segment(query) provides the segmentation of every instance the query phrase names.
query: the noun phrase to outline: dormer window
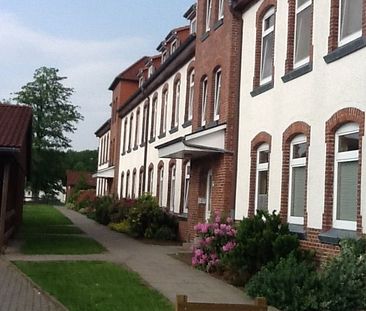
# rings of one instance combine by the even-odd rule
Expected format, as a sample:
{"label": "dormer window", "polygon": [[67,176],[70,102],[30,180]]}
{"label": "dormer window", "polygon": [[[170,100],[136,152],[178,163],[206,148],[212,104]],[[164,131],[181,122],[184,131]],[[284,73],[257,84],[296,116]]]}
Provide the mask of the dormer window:
{"label": "dormer window", "polygon": [[171,45],[171,53],[169,54],[172,54],[176,51],[178,44],[177,40],[174,40]]}
{"label": "dormer window", "polygon": [[220,20],[224,18],[224,0],[219,0],[218,13],[218,20]]}
{"label": "dormer window", "polygon": [[168,53],[165,49],[162,53],[162,62],[163,64],[166,60],[168,56]]}
{"label": "dormer window", "polygon": [[148,69],[148,78],[149,78],[153,75],[154,71],[154,66],[152,65],[150,65]]}
{"label": "dormer window", "polygon": [[143,84],[144,82],[144,78],[142,75],[139,79],[139,86],[140,88]]}
{"label": "dormer window", "polygon": [[191,34],[196,33],[197,29],[197,20],[195,16],[191,21],[190,26],[190,32]]}

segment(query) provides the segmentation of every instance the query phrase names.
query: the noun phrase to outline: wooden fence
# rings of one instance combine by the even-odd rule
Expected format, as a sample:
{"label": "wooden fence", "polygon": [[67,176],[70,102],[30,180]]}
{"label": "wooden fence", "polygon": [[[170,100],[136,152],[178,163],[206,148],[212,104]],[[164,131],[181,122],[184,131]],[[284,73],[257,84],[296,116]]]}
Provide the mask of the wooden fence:
{"label": "wooden fence", "polygon": [[268,309],[266,300],[263,298],[257,298],[254,305],[242,304],[225,304],[203,303],[196,303],[188,302],[188,297],[184,295],[178,295],[176,303],[176,311],[267,311]]}

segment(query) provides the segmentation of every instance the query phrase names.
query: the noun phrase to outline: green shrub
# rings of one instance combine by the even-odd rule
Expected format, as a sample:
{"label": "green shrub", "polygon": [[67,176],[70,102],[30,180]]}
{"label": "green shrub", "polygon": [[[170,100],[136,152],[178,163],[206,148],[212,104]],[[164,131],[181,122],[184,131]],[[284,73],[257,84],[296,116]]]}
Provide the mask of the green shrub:
{"label": "green shrub", "polygon": [[177,233],[173,232],[172,228],[165,225],[161,227],[154,233],[154,239],[159,240],[175,240],[177,239],[176,234]]}
{"label": "green shrub", "polygon": [[341,253],[339,256],[335,257],[324,266],[321,275],[321,279],[322,289],[320,293],[320,309],[323,311],[345,311],[343,310],[357,311],[366,309],[366,239],[362,239],[358,241],[352,240],[346,240],[341,242]]}
{"label": "green shrub", "polygon": [[233,272],[239,275],[239,279],[243,282],[247,281],[250,277],[262,268],[263,266],[272,261],[278,262],[280,258],[286,256],[293,251],[298,249],[299,243],[297,236],[290,234],[287,224],[282,223],[279,215],[274,212],[272,214],[262,211],[258,211],[257,215],[251,218],[245,218],[240,222],[236,236],[236,248],[224,258],[224,262],[229,268]]}
{"label": "green shrub", "polygon": [[122,233],[127,233],[127,235],[130,231],[130,229],[128,220],[124,220],[124,221],[117,223],[110,223],[108,226],[111,230]]}
{"label": "green shrub", "polygon": [[158,203],[155,198],[148,194],[142,196],[137,200],[135,204],[129,211],[128,220],[130,225],[130,229],[131,235],[141,238],[143,237],[148,238],[155,238],[156,233],[161,227],[165,226],[169,228],[172,233],[171,237],[177,237],[178,223],[175,217],[167,212],[161,209]]}
{"label": "green shrub", "polygon": [[278,263],[272,262],[262,268],[249,282],[246,287],[248,294],[253,297],[266,297],[268,303],[283,311],[311,311],[319,310],[318,305],[317,296],[320,286],[320,282],[316,270],[315,264],[308,261],[299,261],[293,252],[286,258],[282,258]]}
{"label": "green shrub", "polygon": [[112,198],[112,203],[109,209],[109,213],[110,219],[112,223],[119,223],[127,219],[131,208],[136,202],[135,200],[131,199],[123,199],[119,200],[116,198]]}
{"label": "green shrub", "polygon": [[113,203],[113,199],[112,198],[108,196],[103,196],[105,197],[100,197],[96,199],[94,203],[95,213],[95,220],[99,223],[104,225],[108,225],[110,222],[110,209]]}

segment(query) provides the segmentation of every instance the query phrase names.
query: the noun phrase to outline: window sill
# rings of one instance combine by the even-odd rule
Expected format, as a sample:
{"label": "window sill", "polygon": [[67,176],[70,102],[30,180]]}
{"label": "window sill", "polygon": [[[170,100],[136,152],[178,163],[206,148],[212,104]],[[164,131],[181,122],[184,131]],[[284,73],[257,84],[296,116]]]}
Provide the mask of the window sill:
{"label": "window sill", "polygon": [[173,128],[168,132],[171,134],[172,134],[178,131],[178,126],[177,126]]}
{"label": "window sill", "polygon": [[175,215],[178,219],[183,221],[187,221],[188,217],[188,214],[186,213],[176,213]]}
{"label": "window sill", "polygon": [[288,224],[289,230],[290,232],[296,234],[300,240],[305,240],[306,238],[306,234],[303,225],[291,224],[290,223]]}
{"label": "window sill", "polygon": [[200,39],[202,43],[203,42],[209,37],[209,31],[206,31],[201,37]]}
{"label": "window sill", "polygon": [[252,90],[254,91],[250,92],[250,95],[253,97],[257,96],[273,88],[274,86],[273,81],[266,84],[260,86]]}
{"label": "window sill", "polygon": [[312,63],[308,63],[291,71],[286,74],[281,78],[284,83],[285,81],[285,83],[295,79],[312,71],[313,68]]}
{"label": "window sill", "polygon": [[208,129],[216,126],[219,125],[219,120],[214,120],[216,121],[213,121],[207,124],[205,128],[207,128]]}
{"label": "window sill", "polygon": [[325,244],[338,245],[341,240],[344,239],[357,239],[358,236],[356,231],[354,231],[346,230],[333,228],[328,231],[320,233],[318,237],[320,241],[321,242]]}
{"label": "window sill", "polygon": [[166,133],[164,133],[166,132],[162,133],[157,137],[160,139],[164,138],[165,136],[166,138]]}
{"label": "window sill", "polygon": [[186,121],[182,124],[183,129],[184,128],[186,128],[192,125],[192,120],[188,120]]}
{"label": "window sill", "polygon": [[224,21],[222,17],[220,20],[219,18],[218,22],[217,20],[213,27],[214,30],[216,30],[221,27],[224,23]]}
{"label": "window sill", "polygon": [[343,46],[339,47],[325,56],[324,57],[325,62],[328,64],[344,57],[366,46],[366,37],[360,37]]}
{"label": "window sill", "polygon": [[153,138],[150,138],[149,143],[151,143],[155,142],[155,137],[151,137]]}

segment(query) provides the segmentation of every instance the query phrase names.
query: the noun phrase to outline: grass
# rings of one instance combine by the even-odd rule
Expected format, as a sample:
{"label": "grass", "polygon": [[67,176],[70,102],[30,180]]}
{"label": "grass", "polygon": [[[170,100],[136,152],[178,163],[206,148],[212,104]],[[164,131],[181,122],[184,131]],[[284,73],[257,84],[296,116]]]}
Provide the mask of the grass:
{"label": "grass", "polygon": [[104,247],[94,240],[81,235],[82,231],[77,227],[72,225],[71,221],[63,215],[55,208],[45,205],[33,205],[29,206],[25,205],[23,213],[23,224],[20,233],[20,237],[23,241],[21,251],[25,254],[36,254],[40,255],[49,254],[68,254],[72,255],[79,254],[93,254],[105,251]]}
{"label": "grass", "polygon": [[138,275],[114,264],[103,262],[45,262],[41,263],[27,262],[15,262],[16,265],[35,282],[45,290],[56,298],[71,311],[152,311],[173,311],[173,307],[171,303],[159,293],[143,284]]}

